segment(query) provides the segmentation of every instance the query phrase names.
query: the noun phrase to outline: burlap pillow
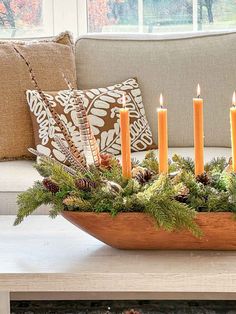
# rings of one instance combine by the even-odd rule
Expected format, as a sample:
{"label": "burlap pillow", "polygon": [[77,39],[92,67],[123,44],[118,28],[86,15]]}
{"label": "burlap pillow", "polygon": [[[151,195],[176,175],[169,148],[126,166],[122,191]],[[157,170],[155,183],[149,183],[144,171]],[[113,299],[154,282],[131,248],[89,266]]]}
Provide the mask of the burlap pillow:
{"label": "burlap pillow", "polygon": [[64,33],[50,41],[24,42],[18,42],[6,41],[0,42],[0,159],[19,159],[24,157],[28,158],[32,155],[27,151],[28,147],[34,146],[34,141],[32,124],[28,108],[25,94],[26,90],[34,88],[29,75],[27,67],[19,56],[15,52],[12,45],[15,44],[31,63],[40,86],[43,90],[58,90],[67,88],[61,72],[64,71],[75,87],[76,83],[75,61],[72,41],[69,33]]}
{"label": "burlap pillow", "polygon": [[[155,147],[152,135],[145,113],[140,89],[137,80],[133,78],[118,84],[104,88],[100,88],[82,91],[77,92],[82,96],[94,134],[99,144],[102,153],[111,153],[116,155],[121,153],[120,136],[119,109],[122,107],[122,93],[126,92],[127,107],[130,111],[130,119],[131,145],[132,151],[139,151],[151,149]],[[36,146],[39,151],[56,158],[61,161],[65,160],[64,155],[60,152],[54,139],[55,134],[64,138],[51,115],[51,114],[42,101],[37,91],[28,90],[27,93],[27,98],[31,113],[33,122]],[[77,122],[77,117],[73,101],[69,90],[55,92],[46,92],[47,98],[56,109],[67,128],[76,146],[81,150],[82,148]]]}

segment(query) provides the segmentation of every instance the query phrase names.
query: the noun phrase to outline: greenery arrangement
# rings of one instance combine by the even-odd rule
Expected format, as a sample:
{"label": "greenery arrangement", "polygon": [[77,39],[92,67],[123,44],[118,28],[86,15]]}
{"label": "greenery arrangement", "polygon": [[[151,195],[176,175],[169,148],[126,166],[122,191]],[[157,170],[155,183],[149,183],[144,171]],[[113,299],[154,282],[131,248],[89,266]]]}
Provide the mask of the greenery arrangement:
{"label": "greenery arrangement", "polygon": [[197,236],[201,236],[201,231],[194,219],[197,212],[211,212],[224,211],[236,213],[236,175],[232,171],[231,161],[227,162],[225,158],[218,158],[205,165],[205,173],[195,178],[194,169],[194,162],[190,159],[175,155],[169,163],[169,175],[159,174],[159,166],[155,151],[148,152],[144,160],[140,162],[132,160],[132,176],[129,180],[123,177],[120,163],[114,156],[107,154],[101,154],[90,124],[87,115],[83,100],[73,88],[70,82],[65,78],[68,87],[77,113],[77,123],[83,148],[82,152],[77,148],[66,128],[61,117],[40,88],[32,67],[30,63],[18,47],[13,46],[17,56],[22,60],[27,68],[32,81],[46,107],[50,112],[57,126],[61,131],[63,137],[58,136],[55,130],[54,139],[59,149],[67,159],[67,164],[63,164],[33,149],[28,149],[39,158],[39,162],[34,166],[43,177],[42,181],[35,182],[34,186],[18,196],[19,209],[15,223],[15,226],[22,222],[24,218],[31,214],[40,206],[44,204],[51,204],[50,217],[56,217],[62,210],[100,213],[105,212],[114,216],[122,212],[143,212],[149,214],[155,219],[157,226],[169,231],[187,229]]}
{"label": "greenery arrangement", "polygon": [[122,169],[117,159],[109,154],[101,155],[100,167],[91,166],[85,174],[77,170],[71,174],[65,166],[48,157],[42,156],[39,163],[35,164],[35,167],[44,179],[35,183],[32,187],[18,196],[19,211],[14,225],[21,223],[24,218],[29,215],[38,207],[43,204],[51,204],[50,216],[55,217],[63,210],[101,213],[106,212],[114,216],[122,212],[144,212],[151,215],[155,220],[158,227],[171,231],[173,230],[188,229],[196,236],[201,236],[201,231],[193,219],[197,212],[236,212],[236,175],[231,172],[231,164],[224,158],[216,158],[206,165],[204,174],[195,178],[194,171],[194,162],[190,159],[175,155],[170,162],[170,171],[169,175],[158,174],[158,162],[155,151],[149,151],[142,162],[132,160],[132,178],[128,180],[122,176]]}

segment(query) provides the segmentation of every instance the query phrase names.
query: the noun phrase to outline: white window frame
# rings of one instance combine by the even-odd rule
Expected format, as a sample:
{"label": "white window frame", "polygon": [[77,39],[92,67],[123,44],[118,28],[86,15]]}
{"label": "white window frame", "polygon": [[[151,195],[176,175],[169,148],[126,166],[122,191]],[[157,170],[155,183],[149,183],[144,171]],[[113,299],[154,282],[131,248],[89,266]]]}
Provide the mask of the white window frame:
{"label": "white window frame", "polygon": [[[72,31],[75,37],[88,33],[88,19],[87,4],[87,0],[43,0],[43,24],[45,28],[45,36],[57,35],[59,33],[66,30]],[[144,0],[138,0],[138,30],[140,33],[144,33]],[[195,32],[199,31],[198,14],[198,4],[199,0],[192,0],[193,6],[193,16],[192,31]]]}
{"label": "white window frame", "polygon": [[[88,31],[88,23],[87,4],[87,0],[44,0],[44,6],[50,9],[50,7],[52,8],[51,15],[51,21],[44,17],[45,23],[51,27],[51,32],[53,36],[64,30],[67,29],[73,32],[75,36],[86,34]],[[144,29],[144,15],[143,0],[138,0],[138,17],[139,15],[138,24],[139,33],[143,33]],[[198,0],[192,0],[193,4],[193,30],[194,32],[198,31]],[[60,22],[63,17],[63,23]],[[65,12],[71,13],[66,15]],[[68,7],[70,8],[68,11]]]}
{"label": "white window frame", "polygon": [[53,36],[65,30],[68,30],[73,32],[75,36],[87,33],[87,0],[44,0],[43,7],[51,8],[51,13],[49,10],[47,19],[43,16],[45,25],[50,25],[50,20],[52,20],[52,24],[50,29],[48,29]]}

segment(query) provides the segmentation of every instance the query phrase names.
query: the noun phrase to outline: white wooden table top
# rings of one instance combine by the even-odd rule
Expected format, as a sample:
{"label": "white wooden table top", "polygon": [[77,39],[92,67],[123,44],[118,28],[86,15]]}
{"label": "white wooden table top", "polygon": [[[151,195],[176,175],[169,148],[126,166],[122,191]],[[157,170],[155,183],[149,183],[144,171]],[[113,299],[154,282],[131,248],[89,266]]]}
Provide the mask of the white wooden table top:
{"label": "white wooden table top", "polygon": [[0,291],[22,292],[45,291],[66,291],[108,293],[137,293],[171,293],[190,293],[203,295],[210,294],[225,296],[227,295],[236,296],[236,252],[180,251],[124,251],[113,249],[93,238],[72,225],[61,217],[52,220],[46,216],[32,216],[27,219],[19,226],[13,227],[14,216],[0,216]]}

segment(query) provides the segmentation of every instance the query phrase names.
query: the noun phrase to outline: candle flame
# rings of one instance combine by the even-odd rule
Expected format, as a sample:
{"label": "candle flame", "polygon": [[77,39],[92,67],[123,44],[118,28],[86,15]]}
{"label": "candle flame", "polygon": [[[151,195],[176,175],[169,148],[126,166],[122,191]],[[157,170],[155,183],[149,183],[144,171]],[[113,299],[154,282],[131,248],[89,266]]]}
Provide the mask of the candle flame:
{"label": "candle flame", "polygon": [[236,106],[236,92],[234,91],[232,99],[232,102],[233,106]]}
{"label": "candle flame", "polygon": [[163,96],[161,92],[160,96],[160,100],[159,98],[160,103],[160,107],[163,108]]}
{"label": "candle flame", "polygon": [[201,91],[199,83],[197,86],[197,97],[200,97]]}
{"label": "candle flame", "polygon": [[123,108],[127,107],[126,106],[126,95],[124,92],[122,96],[122,100]]}

